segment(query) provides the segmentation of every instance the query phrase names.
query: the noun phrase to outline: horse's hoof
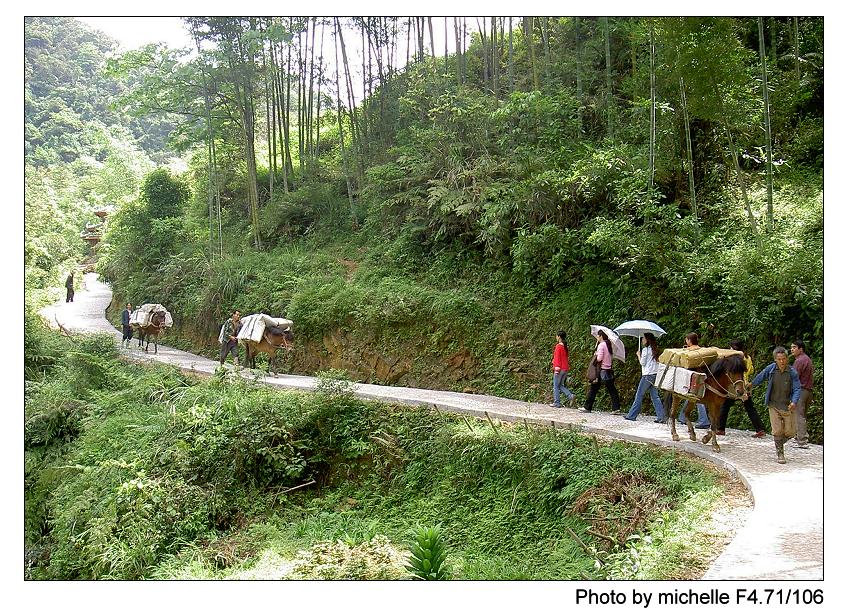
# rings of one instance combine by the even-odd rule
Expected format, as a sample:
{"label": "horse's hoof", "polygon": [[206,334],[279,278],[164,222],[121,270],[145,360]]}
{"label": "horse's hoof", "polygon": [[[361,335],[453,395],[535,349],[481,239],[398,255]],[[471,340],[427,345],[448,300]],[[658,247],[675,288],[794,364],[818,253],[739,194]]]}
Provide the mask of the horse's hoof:
{"label": "horse's hoof", "polygon": [[694,442],[698,441],[697,440],[697,438],[695,434],[693,433],[689,435],[690,440]]}
{"label": "horse's hoof", "polygon": [[713,451],[717,453],[720,453],[721,451],[720,446],[716,445],[713,446]]}
{"label": "horse's hoof", "polygon": [[673,442],[674,441],[678,441],[680,440],[679,436],[675,434],[676,435],[672,435]]}
{"label": "horse's hoof", "polygon": [[712,434],[711,433],[707,433],[702,439],[702,443],[707,444],[709,443],[712,438]]}

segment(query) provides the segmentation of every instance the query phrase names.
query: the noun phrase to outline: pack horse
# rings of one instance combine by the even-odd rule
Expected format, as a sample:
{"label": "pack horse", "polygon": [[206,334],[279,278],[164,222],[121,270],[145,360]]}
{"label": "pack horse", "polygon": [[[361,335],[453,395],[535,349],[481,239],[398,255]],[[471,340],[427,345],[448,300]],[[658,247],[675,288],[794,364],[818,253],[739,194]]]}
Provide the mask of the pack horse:
{"label": "pack horse", "polygon": [[700,349],[686,352],[680,349],[666,349],[660,356],[660,367],[657,374],[656,384],[658,388],[665,389],[672,392],[672,405],[669,417],[672,439],[678,442],[680,438],[676,430],[676,421],[681,400],[688,400],[685,411],[689,436],[692,441],[697,441],[695,429],[688,415],[697,401],[703,403],[706,407],[710,422],[710,428],[702,439],[703,444],[712,443],[713,452],[721,452],[717,440],[717,434],[721,408],[726,399],[743,400],[747,398],[744,377],[746,367],[742,352],[706,347]]}
{"label": "pack horse", "polygon": [[137,332],[138,340],[138,346],[140,349],[143,345],[146,353],[148,349],[151,338],[154,343],[154,353],[158,355],[158,341],[165,329],[171,327],[173,323],[172,317],[165,307],[159,304],[146,303],[134,311],[130,319],[130,326]]}
{"label": "pack horse", "polygon": [[260,313],[247,316],[242,319],[242,327],[237,337],[239,341],[245,345],[246,351],[246,363],[249,368],[256,369],[256,356],[260,353],[266,354],[269,358],[269,372],[274,373],[276,357],[280,349],[291,350],[293,346],[293,321],[283,318],[274,318],[264,314]]}

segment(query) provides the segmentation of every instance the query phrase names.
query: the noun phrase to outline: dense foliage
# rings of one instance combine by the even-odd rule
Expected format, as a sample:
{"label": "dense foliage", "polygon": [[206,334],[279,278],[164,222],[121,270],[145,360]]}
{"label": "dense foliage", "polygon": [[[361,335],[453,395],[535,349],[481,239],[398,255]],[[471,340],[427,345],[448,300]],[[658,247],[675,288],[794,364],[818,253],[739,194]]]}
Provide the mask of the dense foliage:
{"label": "dense foliage", "polygon": [[38,297],[39,291],[56,284],[66,271],[90,254],[79,234],[87,223],[95,224],[97,219],[91,212],[98,208],[123,205],[136,198],[143,175],[156,167],[148,155],[161,161],[168,157],[164,141],[168,131],[167,117],[131,118],[111,104],[125,88],[102,72],[107,56],[117,50],[117,44],[99,32],[93,32],[74,18],[25,18],[25,245],[24,256],[28,296]]}
{"label": "dense foliage", "polygon": [[[668,330],[667,346],[677,346],[688,331],[700,332],[703,344],[726,345],[733,337],[745,340],[758,368],[771,361],[771,347],[802,338],[817,365],[817,396],[810,417],[814,438],[822,439],[823,248],[821,19],[765,19],[774,184],[764,170],[762,75],[756,19],[693,18],[530,21],[494,40],[476,35],[465,53],[434,58],[419,55],[403,71],[384,66],[368,84],[366,100],[350,111],[342,85],[340,105],[320,108],[324,121],[316,124],[307,101],[288,99],[289,118],[274,109],[286,87],[307,86],[310,69],[320,70],[314,57],[294,68],[275,64],[289,46],[341,23],[308,19],[189,21],[191,32],[210,50],[179,63],[171,50],[151,49],[115,60],[113,72],[145,83],[129,97],[136,113],[163,108],[184,112],[183,143],[193,136],[198,144],[186,178],[194,194],[181,215],[135,223],[144,198],[124,206],[113,224],[100,268],[122,300],[157,300],[176,313],[178,345],[211,352],[218,326],[231,309],[273,312],[296,320],[301,347],[289,361],[290,370],[308,374],[327,367],[345,368],[359,379],[485,392],[543,401],[548,397],[547,365],[553,333],[562,327],[571,337],[573,368],[582,369],[591,353],[590,322],[614,326],[628,318],[651,318]],[[379,46],[391,38],[392,19],[370,18],[348,22]],[[251,93],[253,114],[226,96],[204,99],[202,90]],[[254,57],[253,82],[235,81],[230,68]],[[257,148],[249,152],[237,134],[251,115]],[[638,366],[627,363],[620,372],[624,385],[637,382]],[[651,71],[655,80],[656,120],[651,124]],[[235,35],[250,41],[241,51],[231,47]],[[337,50],[350,30],[334,31]],[[603,49],[612,46],[608,72]],[[346,82],[346,64],[336,66]]]}
{"label": "dense foliage", "polygon": [[[264,561],[289,565],[263,574],[264,578],[406,578],[404,547],[411,543],[438,562],[420,565],[422,575],[471,579],[648,577],[671,578],[690,575],[690,557],[680,543],[700,534],[722,486],[715,473],[673,453],[619,443],[603,444],[577,434],[489,424],[431,412],[359,401],[337,387],[316,395],[278,392],[223,375],[204,382],[187,379],[166,366],[140,367],[119,363],[110,336],[62,339],[62,353],[41,378],[27,384],[25,423],[25,469],[27,577],[58,579],[217,578],[247,576]],[[642,536],[654,535],[653,554],[632,570]],[[49,339],[45,328],[33,328],[34,344]],[[442,533],[434,536],[432,528],[415,529],[420,523],[438,524]],[[601,532],[615,543],[591,535],[601,520]]]}

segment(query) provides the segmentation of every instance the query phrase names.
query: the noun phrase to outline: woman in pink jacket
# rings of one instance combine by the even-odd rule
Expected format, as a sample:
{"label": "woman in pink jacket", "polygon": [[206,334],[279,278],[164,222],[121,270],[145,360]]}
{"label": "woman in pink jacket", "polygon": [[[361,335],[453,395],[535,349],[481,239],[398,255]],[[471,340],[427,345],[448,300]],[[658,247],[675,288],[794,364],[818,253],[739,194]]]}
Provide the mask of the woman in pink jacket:
{"label": "woman in pink jacket", "polygon": [[614,384],[614,378],[612,370],[612,346],[608,337],[603,331],[599,330],[596,337],[597,343],[597,347],[593,361],[600,364],[600,378],[599,382],[591,383],[588,395],[585,403],[583,407],[579,409],[582,412],[591,412],[593,407],[594,401],[600,385],[603,384],[609,393],[612,404],[612,413],[621,414],[620,399]]}

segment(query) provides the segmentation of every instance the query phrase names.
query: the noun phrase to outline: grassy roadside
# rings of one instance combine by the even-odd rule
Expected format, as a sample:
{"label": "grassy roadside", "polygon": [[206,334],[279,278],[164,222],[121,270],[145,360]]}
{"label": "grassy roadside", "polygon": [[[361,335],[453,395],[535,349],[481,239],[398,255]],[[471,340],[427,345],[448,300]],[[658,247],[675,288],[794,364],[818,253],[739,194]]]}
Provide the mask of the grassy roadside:
{"label": "grassy roadside", "polygon": [[[723,542],[704,529],[709,514],[722,502],[726,481],[710,467],[672,453],[569,433],[473,421],[454,416],[356,400],[347,393],[344,381],[325,379],[320,394],[277,392],[223,375],[204,382],[188,378],[166,367],[135,368],[118,362],[112,341],[88,336],[66,345],[38,343],[53,355],[26,384],[26,512],[27,578],[83,579],[303,577],[390,578],[398,576],[413,525],[440,525],[449,553],[447,564],[454,579],[583,579],[628,577],[669,578],[690,576],[692,538],[719,548]],[[642,557],[634,570],[633,549]]]}

